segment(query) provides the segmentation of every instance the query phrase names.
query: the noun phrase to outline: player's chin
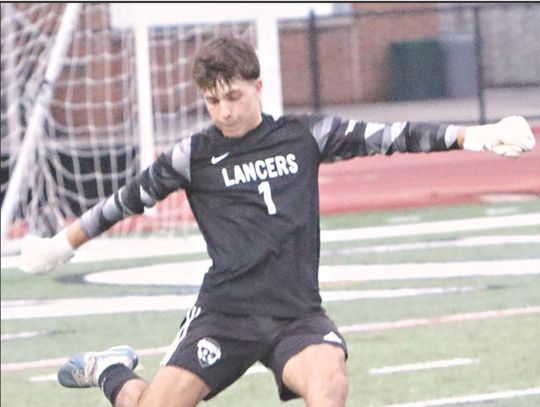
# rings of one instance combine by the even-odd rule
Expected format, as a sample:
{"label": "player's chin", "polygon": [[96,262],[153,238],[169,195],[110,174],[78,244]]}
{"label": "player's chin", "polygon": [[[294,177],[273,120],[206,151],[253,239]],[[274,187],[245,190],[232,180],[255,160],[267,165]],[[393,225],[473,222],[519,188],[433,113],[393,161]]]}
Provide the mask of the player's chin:
{"label": "player's chin", "polygon": [[230,126],[228,125],[224,125],[222,126],[218,126],[225,137],[230,138],[239,138],[243,136],[246,132],[246,131],[239,126],[234,125]]}

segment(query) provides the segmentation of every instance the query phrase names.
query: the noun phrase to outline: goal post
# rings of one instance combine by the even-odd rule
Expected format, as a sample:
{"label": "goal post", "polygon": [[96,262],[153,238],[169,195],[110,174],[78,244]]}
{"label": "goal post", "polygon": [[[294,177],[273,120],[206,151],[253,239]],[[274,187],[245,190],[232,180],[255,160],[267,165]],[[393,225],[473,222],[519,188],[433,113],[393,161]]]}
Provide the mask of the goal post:
{"label": "goal post", "polygon": [[[151,70],[149,48],[148,28],[145,24],[143,10],[139,8],[136,12],[134,21],[135,41],[135,51],[137,86],[138,118],[139,126],[140,160],[140,170],[143,170],[149,166],[155,157],[155,144],[153,124],[153,105],[151,83]],[[134,3],[132,6],[137,7]]]}
{"label": "goal post", "polygon": [[39,87],[39,92],[36,98],[22,142],[17,162],[12,173],[1,207],[1,240],[5,239],[7,235],[7,229],[14,217],[14,213],[19,200],[24,193],[26,182],[27,170],[36,149],[36,140],[42,132],[43,124],[52,94],[55,83],[58,77],[68,48],[71,42],[73,30],[74,30],[80,13],[81,3],[67,3],[51,52],[43,80]]}
{"label": "goal post", "polygon": [[[113,25],[122,28],[133,26],[136,32],[142,32],[152,27],[174,26],[180,24],[204,24],[237,23],[254,21],[256,26],[256,47],[261,67],[261,75],[263,82],[269,85],[281,84],[281,78],[279,48],[278,17],[282,14],[278,7],[264,7],[260,5],[247,3],[233,6],[216,3],[204,4],[173,4],[169,3],[161,4],[157,8],[155,4],[141,3],[118,3],[113,5]],[[281,86],[267,86],[262,96],[262,102],[265,112],[277,117],[283,115],[283,106]],[[144,35],[140,34],[143,41]]]}
{"label": "goal post", "polygon": [[[255,46],[261,62],[261,75],[266,86],[262,102],[265,111],[277,117],[282,114],[277,16],[269,8],[248,4],[237,6],[207,4],[138,4],[120,3],[52,4],[48,3],[6,4],[2,3],[2,221],[2,240],[21,237],[28,233],[50,236],[134,177],[168,146],[209,124],[209,118],[201,98],[190,76],[190,64],[196,51],[203,42],[217,35],[231,34],[246,40]],[[180,191],[156,205],[156,212],[135,216],[116,225],[109,233],[116,236],[137,233],[182,233],[193,221],[184,193]],[[69,26],[68,19],[79,22]]]}

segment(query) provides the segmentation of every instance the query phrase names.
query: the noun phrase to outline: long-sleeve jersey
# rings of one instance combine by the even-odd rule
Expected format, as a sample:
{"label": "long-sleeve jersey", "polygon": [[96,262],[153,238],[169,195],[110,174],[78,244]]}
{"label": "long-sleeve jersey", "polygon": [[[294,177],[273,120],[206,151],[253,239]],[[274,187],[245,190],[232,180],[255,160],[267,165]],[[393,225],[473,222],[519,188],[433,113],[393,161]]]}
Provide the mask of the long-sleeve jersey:
{"label": "long-sleeve jersey", "polygon": [[184,188],[201,232],[205,239],[212,264],[205,276],[196,302],[206,309],[238,314],[270,315],[280,317],[296,317],[321,310],[318,277],[320,246],[318,172],[320,163],[376,154],[390,155],[395,152],[420,152],[441,151],[458,148],[457,141],[458,126],[400,122],[388,124],[369,123],[317,115],[289,115],[276,120],[264,114],[261,124],[240,138],[225,138],[217,127],[212,126],[179,142],[162,154],[152,165],[110,197],[99,203],[80,217],[83,230],[90,238],[96,236],[127,216],[140,213],[177,189]]}

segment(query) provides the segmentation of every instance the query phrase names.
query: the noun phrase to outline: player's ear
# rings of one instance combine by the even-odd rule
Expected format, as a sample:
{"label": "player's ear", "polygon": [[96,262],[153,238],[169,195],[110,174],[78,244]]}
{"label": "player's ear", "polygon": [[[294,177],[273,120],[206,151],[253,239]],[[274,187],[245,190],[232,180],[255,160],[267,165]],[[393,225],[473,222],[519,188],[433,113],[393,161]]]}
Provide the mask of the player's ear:
{"label": "player's ear", "polygon": [[262,79],[258,78],[255,82],[255,86],[258,94],[261,94],[262,88]]}

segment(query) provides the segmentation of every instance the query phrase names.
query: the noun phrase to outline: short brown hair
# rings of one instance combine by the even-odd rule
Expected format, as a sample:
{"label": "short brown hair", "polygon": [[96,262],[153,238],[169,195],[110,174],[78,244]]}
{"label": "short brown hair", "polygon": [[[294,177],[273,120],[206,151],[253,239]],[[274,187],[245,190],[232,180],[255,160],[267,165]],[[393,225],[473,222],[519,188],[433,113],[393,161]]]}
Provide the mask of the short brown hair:
{"label": "short brown hair", "polygon": [[222,81],[226,84],[230,84],[234,79],[249,80],[257,80],[260,76],[260,65],[256,54],[252,46],[248,43],[242,40],[232,37],[227,36],[214,38],[203,45],[196,55],[192,70],[192,75],[199,88],[203,90],[210,90],[215,88],[218,83]]}

